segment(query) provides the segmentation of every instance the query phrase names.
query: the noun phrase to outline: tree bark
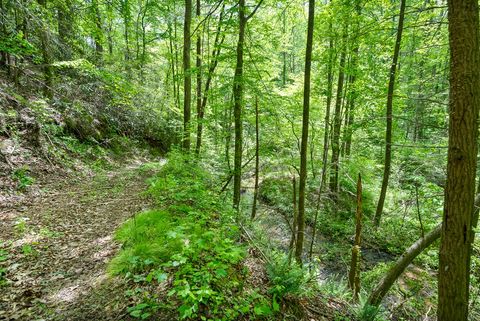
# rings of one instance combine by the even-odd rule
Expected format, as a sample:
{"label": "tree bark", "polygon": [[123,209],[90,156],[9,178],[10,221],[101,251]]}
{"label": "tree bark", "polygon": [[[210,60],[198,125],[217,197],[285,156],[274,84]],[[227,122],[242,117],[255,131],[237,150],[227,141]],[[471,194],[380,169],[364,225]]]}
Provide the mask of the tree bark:
{"label": "tree bark", "polygon": [[339,165],[340,143],[341,121],[342,123],[341,110],[343,93],[344,77],[345,73],[344,71],[345,67],[346,55],[346,31],[344,31],[343,39],[344,37],[343,46],[340,58],[339,71],[337,87],[337,93],[336,97],[335,110],[333,122],[334,124],[333,128],[332,145],[332,152],[331,161],[332,171],[330,175],[330,190],[335,200],[337,199],[338,193]]}
{"label": "tree bark", "polygon": [[305,222],[305,194],[307,170],[307,154],[308,138],[309,120],[310,98],[311,63],[313,42],[314,22],[315,4],[315,0],[309,0],[308,20],[308,24],[305,60],[304,83],[303,108],[302,130],[302,134],[300,154],[300,167],[299,190],[298,215],[298,225],[295,256],[297,262],[301,265],[302,259],[304,238]]}
{"label": "tree bark", "polygon": [[185,0],[185,10],[184,33],[183,63],[184,81],[184,99],[183,140],[183,149],[188,152],[190,148],[190,129],[191,107],[191,82],[190,59],[190,55],[191,39],[190,30],[192,10],[192,0]]}
{"label": "tree bark", "polygon": [[238,16],[239,20],[239,29],[237,46],[236,51],[236,65],[234,79],[234,87],[233,91],[234,101],[234,119],[235,135],[234,170],[234,180],[233,205],[237,210],[239,207],[240,200],[241,178],[242,148],[243,141],[242,137],[243,131],[242,119],[243,99],[243,65],[244,61],[243,59],[244,49],[245,29],[247,21],[245,13],[246,8],[245,4],[245,0],[239,0]]}
{"label": "tree bark", "polygon": [[377,307],[381,302],[393,284],[404,271],[409,264],[424,250],[440,237],[441,228],[441,224],[418,240],[406,250],[389,271],[385,275],[374,289],[368,299],[366,305]]}
{"label": "tree bark", "polygon": [[255,147],[255,180],[253,200],[251,216],[252,221],[254,219],[256,215],[257,201],[258,197],[259,181],[259,118],[258,103],[258,99],[256,96],[255,101],[255,138],[256,142]]}
{"label": "tree bark", "polygon": [[390,70],[389,84],[388,88],[386,110],[386,124],[385,163],[381,190],[374,219],[374,224],[377,228],[379,226],[383,210],[390,175],[392,154],[391,150],[392,144],[393,108],[393,97],[395,85],[395,81],[398,59],[400,51],[404,20],[405,12],[406,0],[401,0],[400,12],[398,22],[397,34],[392,63]]}
{"label": "tree bark", "polygon": [[359,173],[357,183],[357,197],[356,220],[356,229],[354,245],[352,249],[352,256],[350,269],[349,274],[349,286],[352,290],[354,294],[354,298],[358,300],[358,296],[360,289],[360,276],[359,265],[361,240],[362,220],[363,213],[362,210],[362,185],[361,176]]}
{"label": "tree bark", "polygon": [[[49,37],[48,32],[46,28],[42,27],[39,32],[39,36],[41,43],[41,49],[43,61],[43,71],[44,75],[43,92],[45,96],[49,99],[53,99],[53,70],[51,65],[52,59],[50,52]],[[38,4],[42,7],[42,23],[46,24],[45,16],[47,13],[47,0],[37,0]]]}
{"label": "tree bark", "polygon": [[[198,136],[198,129],[200,124],[203,120],[202,105],[202,49],[201,45],[202,39],[201,34],[202,36],[202,32],[199,28],[197,31],[196,52],[196,98],[197,120],[197,142],[195,150],[196,155],[199,155],[200,149],[198,142],[199,137]],[[196,16],[199,21],[201,12],[200,4],[200,0],[196,0]]]}
{"label": "tree bark", "polygon": [[[316,236],[318,216],[320,208],[321,203],[321,199],[325,184],[326,184],[328,163],[329,137],[330,119],[331,101],[332,97],[333,79],[333,67],[332,69],[333,61],[333,41],[330,37],[329,44],[328,60],[327,71],[327,86],[326,109],[324,129],[324,136],[322,158],[322,169],[321,174],[320,185],[318,191],[317,203],[316,208],[313,227],[312,234],[312,238],[310,243],[309,258],[311,261],[313,254],[313,247],[315,240]],[[329,27],[329,31],[331,31],[332,26],[330,22]]]}
{"label": "tree bark", "polygon": [[475,210],[474,205],[475,181],[477,154],[477,135],[478,125],[477,121],[480,102],[480,72],[479,21],[478,0],[448,0],[448,7],[450,59],[449,143],[443,221],[439,259],[438,292],[438,306],[437,315],[438,321],[464,321],[468,320],[469,276],[469,258],[472,239],[472,223]]}
{"label": "tree bark", "polygon": [[223,19],[224,13],[224,9],[225,5],[223,5],[221,10],[217,28],[215,36],[214,44],[214,48],[212,54],[212,60],[208,69],[206,82],[205,83],[205,88],[203,94],[203,98],[198,115],[197,128],[196,150],[196,154],[199,154],[201,149],[203,129],[203,123],[210,85],[213,78],[214,72],[218,63],[218,58],[220,54],[221,50],[221,46],[225,39],[226,33],[220,36],[221,32],[221,27]]}

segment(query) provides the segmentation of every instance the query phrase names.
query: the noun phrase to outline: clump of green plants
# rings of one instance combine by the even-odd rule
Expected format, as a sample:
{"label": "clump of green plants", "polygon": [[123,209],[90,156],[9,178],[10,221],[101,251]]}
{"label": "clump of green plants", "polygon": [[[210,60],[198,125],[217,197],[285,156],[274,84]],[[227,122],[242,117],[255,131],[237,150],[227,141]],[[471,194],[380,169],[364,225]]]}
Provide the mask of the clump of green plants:
{"label": "clump of green plants", "polygon": [[35,182],[35,179],[31,176],[30,175],[30,170],[28,166],[22,166],[22,167],[15,169],[13,173],[12,172],[12,177],[17,183],[17,189],[21,191],[24,191]]}
{"label": "clump of green plants", "polygon": [[294,295],[304,294],[305,286],[307,282],[307,274],[302,267],[297,264],[291,262],[291,261],[286,254],[277,252],[272,253],[271,260],[267,266],[267,274],[272,285],[269,291],[274,295],[274,298],[280,299],[289,294]]}
{"label": "clump of green plants", "polygon": [[[229,205],[219,200],[218,194],[213,191],[212,179],[208,173],[203,170],[196,160],[177,153],[171,153],[168,163],[150,181],[149,193],[158,203],[158,208],[137,215],[125,223],[116,234],[117,239],[123,243],[122,250],[109,266],[112,274],[123,275],[131,282],[134,289],[127,294],[136,304],[129,308],[130,315],[142,319],[153,317],[159,311],[175,308],[180,319],[222,320],[231,320],[252,315],[262,318],[271,314],[270,301],[256,291],[243,289],[246,272],[241,263],[246,254],[246,249],[238,241],[240,235],[233,218],[235,214]],[[159,294],[155,288],[168,282],[167,292]]]}

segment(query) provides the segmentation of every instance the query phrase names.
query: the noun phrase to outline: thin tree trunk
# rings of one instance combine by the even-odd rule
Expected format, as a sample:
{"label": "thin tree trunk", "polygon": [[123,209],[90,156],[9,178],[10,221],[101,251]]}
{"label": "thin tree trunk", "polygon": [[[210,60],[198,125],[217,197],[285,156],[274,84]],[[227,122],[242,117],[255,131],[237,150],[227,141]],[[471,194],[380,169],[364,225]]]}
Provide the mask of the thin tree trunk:
{"label": "thin tree trunk", "polygon": [[177,109],[178,108],[177,99],[177,88],[176,81],[177,83],[176,65],[175,56],[173,44],[173,36],[171,27],[169,25],[168,29],[169,33],[169,51],[171,63],[172,70],[172,74],[173,94],[173,99],[174,105]]}
{"label": "thin tree trunk", "polygon": [[335,108],[333,132],[332,141],[332,152],[331,161],[332,171],[330,174],[330,190],[332,193],[335,200],[337,199],[338,193],[339,165],[340,143],[341,121],[342,123],[341,110],[343,93],[344,77],[345,73],[346,49],[346,31],[344,31],[344,36],[343,47],[340,58],[339,70]]}
{"label": "thin tree trunk", "polygon": [[[202,36],[202,32],[199,28],[197,31],[196,52],[196,98],[197,120],[197,142],[195,150],[196,155],[199,155],[200,147],[198,141],[199,137],[198,136],[199,127],[202,126],[199,124],[203,121],[202,104],[202,50],[201,43],[202,39],[201,34]],[[197,19],[199,21],[201,13],[200,0],[196,0],[196,15]]]}
{"label": "thin tree trunk", "polygon": [[215,36],[214,44],[214,48],[212,54],[212,60],[209,67],[203,95],[203,98],[198,115],[197,128],[196,151],[197,156],[200,152],[202,142],[203,126],[203,121],[205,113],[210,86],[212,81],[215,69],[218,64],[218,58],[220,54],[221,50],[221,46],[225,39],[225,34],[222,35],[220,40],[221,29],[221,25],[223,20],[224,9],[225,5],[223,5],[221,10],[217,28]]}
{"label": "thin tree trunk", "polygon": [[466,321],[468,317],[469,282],[470,260],[469,256],[472,243],[472,222],[475,211],[474,204],[475,182],[477,155],[478,118],[480,103],[480,78],[479,15],[478,0],[448,0],[450,63],[449,142],[448,154],[447,177],[444,206],[443,224],[439,257],[438,292],[438,306],[437,315],[438,321]]}
{"label": "thin tree trunk", "polygon": [[360,277],[359,264],[361,249],[361,240],[362,218],[363,214],[362,207],[362,185],[361,176],[359,173],[357,183],[357,197],[356,220],[356,229],[354,245],[352,248],[352,256],[350,269],[349,274],[349,287],[353,290],[355,300],[357,300],[360,289]]}
{"label": "thin tree trunk", "polygon": [[234,182],[233,205],[238,210],[240,201],[241,177],[242,147],[243,141],[242,137],[243,131],[242,120],[243,98],[243,57],[245,33],[245,29],[247,21],[245,14],[246,7],[245,4],[245,0],[239,0],[238,16],[239,18],[239,29],[236,53],[236,65],[234,79],[234,87],[233,91],[234,101],[234,113],[235,135],[234,173]]}
{"label": "thin tree trunk", "polygon": [[255,180],[253,200],[251,216],[252,221],[255,218],[256,214],[259,183],[259,118],[258,103],[258,99],[256,96],[255,101],[255,138],[256,142],[255,149]]}
{"label": "thin tree trunk", "polygon": [[[320,208],[321,202],[321,198],[326,182],[327,171],[328,165],[329,136],[330,122],[330,115],[331,105],[333,86],[333,67],[332,69],[333,61],[333,41],[330,37],[329,43],[329,47],[327,71],[327,90],[326,109],[324,129],[324,139],[323,143],[322,164],[321,178],[320,183],[315,214],[312,234],[312,238],[310,243],[309,256],[310,261],[313,255],[313,247],[315,240],[316,236],[318,216]],[[331,22],[329,25],[329,29],[331,32]]]}
{"label": "thin tree trunk", "polygon": [[300,168],[298,214],[298,229],[297,233],[295,257],[297,262],[301,265],[302,259],[304,238],[305,222],[305,194],[307,170],[307,154],[308,138],[309,120],[310,98],[310,93],[311,63],[313,42],[314,22],[314,18],[315,0],[309,0],[308,20],[307,41],[306,46],[305,63],[304,86],[303,109],[302,132],[302,136],[300,154]]}
{"label": "thin tree trunk", "polygon": [[[52,61],[50,53],[48,32],[46,28],[40,28],[40,32],[41,49],[43,61],[43,70],[44,76],[43,91],[45,96],[49,99],[53,99],[53,92],[52,88],[53,82],[53,70],[51,66]],[[47,13],[47,0],[37,0],[38,4],[42,7],[42,23],[46,24],[45,16]]]}
{"label": "thin tree trunk", "polygon": [[390,175],[392,154],[391,150],[392,144],[393,108],[393,97],[395,85],[395,81],[398,59],[400,51],[404,20],[405,12],[406,0],[401,0],[400,12],[399,16],[396,41],[394,51],[390,73],[389,83],[387,96],[386,115],[386,127],[385,160],[384,170],[381,190],[374,219],[374,224],[377,228],[379,226],[383,210]]}
{"label": "thin tree trunk", "polygon": [[190,55],[191,39],[190,30],[192,10],[192,0],[185,0],[185,10],[184,33],[183,63],[184,81],[184,104],[183,135],[183,149],[188,152],[190,148],[190,129],[191,107],[191,82],[190,59]]}
{"label": "thin tree trunk", "polygon": [[293,214],[292,233],[290,242],[289,247],[289,259],[288,257],[289,262],[291,261],[291,257],[295,247],[296,241],[296,237],[298,221],[298,215],[297,198],[297,194],[296,181],[295,174],[292,178],[292,200]]}

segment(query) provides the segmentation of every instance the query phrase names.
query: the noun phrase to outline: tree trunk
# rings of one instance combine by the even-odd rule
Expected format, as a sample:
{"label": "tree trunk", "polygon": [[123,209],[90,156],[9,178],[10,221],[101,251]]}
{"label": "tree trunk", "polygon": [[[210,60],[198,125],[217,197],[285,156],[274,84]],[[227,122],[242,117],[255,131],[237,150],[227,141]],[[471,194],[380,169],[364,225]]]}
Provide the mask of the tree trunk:
{"label": "tree trunk", "polygon": [[[318,216],[320,208],[321,202],[321,198],[326,182],[328,163],[329,137],[330,119],[331,101],[332,97],[333,77],[332,70],[333,72],[332,64],[333,66],[333,41],[330,37],[329,44],[328,60],[327,71],[327,86],[326,109],[324,129],[324,136],[322,158],[322,167],[320,184],[319,188],[315,214],[312,235],[311,244],[310,242],[309,258],[311,261],[313,254],[313,247],[315,240],[316,236]],[[330,32],[332,26],[330,22],[329,27]]]}
{"label": "tree trunk", "polygon": [[214,73],[216,67],[218,63],[218,58],[220,54],[221,50],[221,46],[225,39],[226,34],[224,33],[220,38],[221,30],[221,26],[223,19],[224,9],[225,5],[223,5],[221,10],[217,28],[215,36],[214,44],[214,48],[212,54],[212,60],[208,69],[207,77],[202,101],[198,115],[197,128],[196,150],[196,154],[199,154],[201,149],[203,129],[203,121],[206,107],[207,103],[208,95],[211,83]]}
{"label": "tree trunk", "polygon": [[[99,9],[97,0],[92,0],[93,17],[95,25],[95,31],[93,36],[95,43],[95,60],[97,64],[101,64],[103,57],[103,30],[100,10]],[[127,30],[127,20],[125,20],[125,30]],[[128,2],[126,4],[128,7]],[[128,8],[124,10],[129,10]],[[128,33],[127,36],[128,38]],[[127,45],[128,47],[128,42]]]}
{"label": "tree trunk", "polygon": [[257,203],[259,184],[259,118],[258,103],[258,99],[256,96],[255,101],[255,138],[256,142],[255,149],[255,180],[253,200],[251,216],[252,221],[255,218],[256,214]]}
{"label": "tree trunk", "polygon": [[184,104],[183,135],[183,149],[188,152],[190,148],[190,129],[191,107],[191,82],[190,59],[190,53],[191,41],[190,30],[192,10],[192,0],[185,0],[185,10],[184,33],[183,63],[184,81]]}
{"label": "tree trunk", "polygon": [[70,60],[72,57],[72,49],[70,43],[73,37],[73,8],[71,0],[66,0],[63,2],[57,2],[57,13],[58,35],[59,41],[61,54],[60,58],[64,60]]}
{"label": "tree trunk", "polygon": [[298,214],[298,229],[297,233],[295,257],[297,262],[301,265],[302,259],[304,238],[305,220],[305,194],[307,170],[307,154],[308,138],[309,120],[310,98],[311,59],[312,57],[313,37],[314,27],[314,18],[315,0],[309,0],[308,21],[307,38],[305,60],[304,83],[303,108],[302,131],[302,136],[300,154],[300,168]]}
{"label": "tree trunk", "polygon": [[296,180],[295,175],[292,178],[292,200],[293,216],[292,231],[291,238],[289,246],[289,255],[288,259],[290,263],[291,260],[291,256],[294,250],[296,242],[296,237],[298,221],[297,195]]}
{"label": "tree trunk", "polygon": [[401,4],[397,32],[396,40],[390,73],[387,97],[386,114],[386,127],[385,160],[384,170],[381,190],[374,219],[374,224],[377,228],[379,226],[384,205],[388,184],[390,173],[392,152],[391,154],[392,140],[393,108],[393,97],[395,85],[395,79],[399,54],[400,50],[404,21],[406,0],[401,0]]}
{"label": "tree trunk", "polygon": [[243,141],[242,136],[243,127],[242,122],[243,96],[243,57],[245,33],[245,29],[247,21],[245,14],[246,7],[245,4],[245,0],[239,0],[238,17],[239,15],[239,29],[236,53],[236,65],[234,79],[234,87],[233,91],[234,101],[234,116],[235,138],[234,167],[234,182],[233,201],[233,205],[237,210],[239,207],[240,200],[241,178],[242,148]]}
{"label": "tree trunk", "polygon": [[[49,41],[49,37],[48,32],[46,28],[40,28],[39,35],[41,43],[41,49],[43,61],[42,63],[43,67],[44,78],[43,89],[44,95],[49,99],[53,99],[53,87],[52,89],[53,81],[53,70],[51,66],[52,61],[50,51]],[[42,7],[42,22],[46,23],[45,17],[47,13],[47,0],[37,0],[38,4]]]}
{"label": "tree trunk", "polygon": [[349,274],[349,286],[353,291],[355,300],[357,300],[360,289],[360,276],[359,265],[361,240],[362,218],[363,214],[362,209],[362,187],[361,176],[359,173],[357,184],[357,197],[356,220],[356,229],[354,245],[352,249],[352,256],[350,269]]}
{"label": "tree trunk", "polygon": [[448,0],[450,63],[449,142],[448,154],[447,177],[444,206],[443,223],[439,256],[438,295],[438,306],[437,315],[438,321],[464,321],[468,320],[469,264],[469,258],[472,239],[472,224],[474,213],[475,173],[476,173],[478,116],[480,101],[480,65],[478,0]]}
{"label": "tree trunk", "polygon": [[[196,98],[197,120],[197,142],[195,150],[195,154],[199,155],[200,149],[198,142],[199,137],[198,136],[198,129],[201,125],[199,124],[203,121],[202,104],[202,49],[201,45],[202,37],[201,38],[202,32],[199,27],[197,31],[196,52]],[[196,15],[198,21],[201,15],[200,0],[196,0]]]}
{"label": "tree trunk", "polygon": [[330,175],[330,190],[332,193],[335,200],[336,200],[338,195],[339,163],[340,143],[341,121],[342,123],[341,111],[342,99],[343,93],[344,77],[345,73],[344,71],[345,67],[346,55],[346,31],[344,31],[343,39],[344,37],[343,46],[340,58],[339,70],[335,108],[333,132],[332,141],[332,152],[331,161],[332,171]]}
{"label": "tree trunk", "polygon": [[381,302],[393,284],[403,272],[410,263],[424,250],[440,237],[441,228],[441,224],[418,240],[406,250],[381,280],[374,289],[368,299],[366,304],[370,306],[378,307]]}

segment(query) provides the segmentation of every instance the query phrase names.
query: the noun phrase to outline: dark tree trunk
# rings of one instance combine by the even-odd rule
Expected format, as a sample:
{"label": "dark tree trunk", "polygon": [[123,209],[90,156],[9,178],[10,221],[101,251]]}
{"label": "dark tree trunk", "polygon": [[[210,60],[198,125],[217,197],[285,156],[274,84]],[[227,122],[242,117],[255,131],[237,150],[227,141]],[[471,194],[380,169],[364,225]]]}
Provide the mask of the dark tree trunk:
{"label": "dark tree trunk", "polygon": [[[46,28],[42,28],[39,31],[39,35],[41,43],[41,49],[43,61],[42,63],[43,67],[44,78],[43,89],[44,95],[49,99],[53,99],[53,87],[52,89],[53,81],[53,70],[51,65],[52,61],[50,52],[49,39],[48,32]],[[44,19],[47,13],[47,0],[37,0],[38,4],[42,7],[42,21],[46,23],[46,19]]]}
{"label": "dark tree trunk", "polygon": [[305,223],[305,194],[307,170],[307,155],[308,137],[309,121],[310,99],[311,59],[312,55],[314,24],[314,18],[315,0],[309,0],[308,22],[307,38],[305,60],[304,83],[303,107],[302,136],[300,154],[300,167],[299,190],[298,215],[298,226],[296,244],[295,258],[298,263],[302,263]]}
{"label": "dark tree trunk", "polygon": [[464,321],[468,320],[469,278],[469,258],[472,239],[472,224],[474,213],[475,173],[476,173],[478,116],[480,101],[480,65],[478,0],[448,0],[450,63],[449,142],[448,154],[447,177],[444,206],[443,224],[439,257],[438,296],[438,308],[437,313],[438,321]]}
{"label": "dark tree trunk", "polygon": [[255,146],[255,180],[253,200],[251,216],[252,221],[254,219],[256,215],[257,203],[259,183],[259,118],[258,103],[258,99],[256,96],[255,103],[255,140],[256,145]]}
{"label": "dark tree trunk", "polygon": [[234,169],[234,183],[233,206],[238,209],[240,201],[241,177],[242,149],[243,140],[242,137],[243,131],[242,120],[243,98],[243,65],[244,61],[243,59],[244,49],[245,29],[247,21],[245,13],[246,8],[245,4],[245,0],[239,0],[238,17],[239,15],[239,29],[236,53],[236,65],[234,79],[234,88],[233,92],[234,100],[234,113],[235,135]]}
{"label": "dark tree trunk", "polygon": [[[200,124],[203,120],[202,101],[202,46],[201,48],[202,40],[202,33],[200,29],[197,30],[196,53],[196,98],[197,120],[197,142],[195,150],[195,154],[199,155],[200,151],[200,144],[198,143],[199,137],[198,133]],[[198,20],[201,14],[200,0],[196,0],[196,16]]]}
{"label": "dark tree trunk", "polygon": [[190,129],[191,107],[191,81],[190,60],[190,56],[191,40],[190,29],[192,14],[192,0],[185,0],[185,10],[184,33],[183,63],[184,81],[184,104],[183,135],[183,146],[184,150],[189,151],[190,147]]}
{"label": "dark tree trunk", "polygon": [[406,0],[402,0],[401,3],[396,40],[390,73],[387,97],[386,114],[386,123],[385,158],[384,170],[381,190],[374,219],[374,225],[378,227],[379,226],[384,205],[389,179],[390,174],[392,153],[391,151],[392,143],[393,108],[393,98],[397,66],[400,49],[403,30]]}

